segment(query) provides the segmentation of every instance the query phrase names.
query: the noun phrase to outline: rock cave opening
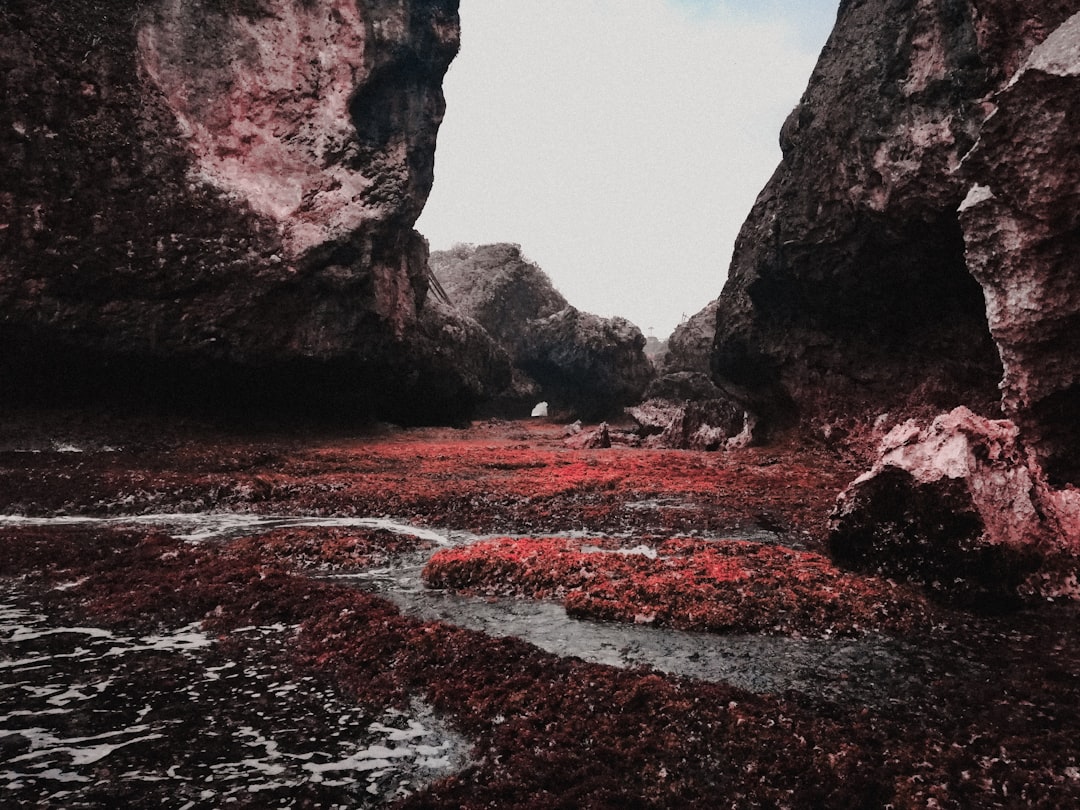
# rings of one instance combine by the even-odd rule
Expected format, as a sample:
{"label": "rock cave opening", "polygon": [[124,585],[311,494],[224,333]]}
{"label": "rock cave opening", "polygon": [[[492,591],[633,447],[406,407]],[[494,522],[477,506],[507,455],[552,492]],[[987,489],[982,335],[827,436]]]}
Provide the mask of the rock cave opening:
{"label": "rock cave opening", "polygon": [[[769,326],[773,362],[781,368],[781,379],[795,401],[806,407],[805,389],[818,389],[818,394],[885,411],[911,400],[943,412],[964,403],[987,415],[1000,415],[1001,362],[988,326],[982,289],[965,264],[963,235],[955,213],[928,212],[920,219],[901,222],[864,217],[852,224],[846,236],[826,244],[777,241],[773,257],[749,288],[750,299]],[[758,360],[745,370],[736,351],[717,371],[760,385],[761,365]],[[793,373],[775,360],[797,358],[802,368]]]}

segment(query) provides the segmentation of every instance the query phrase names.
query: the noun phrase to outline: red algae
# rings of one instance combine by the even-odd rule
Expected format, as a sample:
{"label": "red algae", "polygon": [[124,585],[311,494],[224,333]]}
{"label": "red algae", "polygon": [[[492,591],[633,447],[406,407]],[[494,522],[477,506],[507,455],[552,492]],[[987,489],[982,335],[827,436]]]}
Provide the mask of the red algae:
{"label": "red algae", "polygon": [[[0,451],[0,512],[109,514],[213,508],[283,514],[387,515],[442,528],[530,535],[440,554],[454,586],[563,600],[574,611],[626,621],[770,633],[883,630],[905,639],[921,686],[873,704],[794,691],[770,696],[641,669],[623,670],[547,653],[516,638],[499,638],[405,615],[378,596],[310,576],[311,571],[357,569],[427,548],[422,541],[378,531],[305,527],[219,542],[190,543],[140,528],[11,526],[0,529],[0,579],[26,593],[24,608],[66,620],[116,628],[176,628],[197,621],[214,639],[214,655],[242,662],[254,643],[250,625],[282,627],[280,644],[260,654],[285,677],[317,679],[371,714],[418,699],[430,705],[473,745],[470,765],[400,802],[408,808],[624,808],[807,807],[1080,807],[1080,625],[1073,611],[1049,608],[1008,617],[983,617],[943,610],[929,627],[921,599],[880,579],[840,574],[817,554],[777,546],[697,538],[759,523],[815,549],[836,493],[852,474],[842,461],[820,452],[779,446],[712,455],[696,452],[566,448],[555,425],[501,423],[355,437],[236,436],[162,424],[151,445],[77,429],[117,451],[76,453]],[[873,679],[876,670],[840,655],[822,679]],[[654,549],[657,557],[615,553],[639,543]],[[589,541],[550,537],[565,530],[583,531]],[[933,666],[915,666],[923,650],[934,650]],[[108,781],[108,758],[94,775]],[[0,746],[0,761],[21,749]],[[172,748],[200,743],[171,738]],[[181,695],[171,712],[186,711]]]}
{"label": "red algae", "polygon": [[155,446],[105,453],[0,453],[0,490],[6,494],[5,510],[29,514],[81,511],[96,514],[175,510],[239,509],[281,513],[389,515],[481,533],[538,529],[561,531],[592,527],[623,531],[715,532],[762,523],[816,547],[823,542],[827,516],[838,493],[854,474],[847,462],[815,450],[749,448],[726,454],[624,448],[576,450],[564,446],[559,426],[527,423],[479,424],[467,430],[428,429],[367,437],[323,438],[298,447],[293,438],[240,439],[215,434],[213,447],[202,446],[185,434],[171,436],[166,429]]}
{"label": "red algae", "polygon": [[559,599],[572,615],[701,631],[821,634],[850,634],[861,630],[908,631],[929,626],[931,611],[925,600],[910,590],[878,578],[854,575],[841,571],[820,554],[737,540],[706,541],[689,538],[663,540],[652,552],[587,550],[606,541],[553,538],[499,538],[460,548],[439,550],[423,570],[427,585],[477,594]]}
{"label": "red algae", "polygon": [[295,567],[332,571],[363,569],[382,564],[402,553],[433,547],[432,543],[413,536],[381,529],[367,530],[351,528],[320,527],[316,528],[292,528],[282,529],[239,540],[232,547],[234,553],[251,553],[265,562],[275,562]]}

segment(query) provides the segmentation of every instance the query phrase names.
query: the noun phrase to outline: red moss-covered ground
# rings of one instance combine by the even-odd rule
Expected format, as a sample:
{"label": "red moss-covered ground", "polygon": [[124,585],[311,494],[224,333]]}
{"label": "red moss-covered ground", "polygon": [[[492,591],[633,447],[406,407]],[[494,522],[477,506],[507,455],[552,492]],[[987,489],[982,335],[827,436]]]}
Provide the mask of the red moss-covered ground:
{"label": "red moss-covered ground", "polygon": [[[829,587],[843,588],[854,604],[871,592],[890,598],[888,616],[869,609],[865,622],[946,657],[911,694],[869,706],[801,694],[757,695],[733,687],[561,658],[519,641],[413,619],[371,593],[309,576],[310,569],[359,569],[422,547],[421,541],[377,531],[304,528],[222,542],[184,543],[155,530],[96,526],[0,528],[0,581],[17,588],[28,609],[74,624],[149,630],[198,622],[238,661],[251,652],[245,626],[278,625],[289,628],[274,663],[285,676],[317,677],[371,713],[422,698],[473,744],[471,761],[463,771],[401,801],[404,808],[1080,807],[1080,623],[1074,609],[1056,607],[999,618],[942,611],[931,626],[892,620],[893,606],[919,615],[921,602],[873,579],[837,577],[820,558],[767,547],[709,543],[688,533],[714,536],[755,523],[776,529],[780,538],[814,547],[835,493],[851,474],[841,461],[818,451],[777,448],[711,455],[680,451],[568,450],[555,425],[490,424],[463,431],[432,430],[364,436],[236,435],[197,426],[82,422],[59,416],[46,424],[10,417],[0,430],[0,512],[129,512],[224,508],[280,513],[388,515],[433,526],[537,536],[571,529],[653,547],[706,596],[752,572],[802,595],[808,610],[828,611]],[[535,567],[514,589],[557,596],[591,564],[621,601],[640,598],[673,616],[694,604],[671,575],[650,579],[643,558],[581,553],[580,541],[536,540],[493,543],[537,550]],[[96,806],[186,806],[173,784],[146,782],[143,795],[110,794],[110,758],[94,767],[102,786]],[[19,688],[0,670],[0,715],[19,710]],[[295,788],[294,807],[334,803],[309,785]],[[624,598],[612,572],[647,587]],[[0,772],[12,749],[0,734]],[[13,805],[64,807],[62,798]],[[254,794],[229,806],[265,806]],[[342,794],[335,803],[360,805],[362,797]],[[754,608],[764,616],[772,609],[764,594]],[[82,447],[84,453],[57,449],[53,441]],[[201,741],[172,739],[178,751]],[[860,675],[838,668],[837,680]],[[614,551],[612,540],[590,541]]]}
{"label": "red moss-covered ground", "polygon": [[879,578],[843,573],[821,554],[738,540],[667,539],[643,549],[614,549],[610,540],[500,538],[435,553],[423,572],[430,585],[476,594],[560,599],[572,615],[701,631],[824,634],[850,634],[862,629],[910,632],[930,625],[928,605],[913,592]]}
{"label": "red moss-covered ground", "polygon": [[197,425],[144,423],[41,425],[38,417],[21,417],[0,426],[0,505],[7,511],[31,514],[66,512],[114,514],[177,510],[233,509],[292,514],[387,515],[482,533],[593,530],[606,532],[656,530],[685,533],[716,533],[740,526],[767,525],[811,545],[821,541],[824,516],[854,472],[843,460],[813,448],[751,448],[731,454],[621,448],[576,450],[565,445],[563,426],[539,422],[479,423],[467,430],[439,429],[324,435],[239,435]]}

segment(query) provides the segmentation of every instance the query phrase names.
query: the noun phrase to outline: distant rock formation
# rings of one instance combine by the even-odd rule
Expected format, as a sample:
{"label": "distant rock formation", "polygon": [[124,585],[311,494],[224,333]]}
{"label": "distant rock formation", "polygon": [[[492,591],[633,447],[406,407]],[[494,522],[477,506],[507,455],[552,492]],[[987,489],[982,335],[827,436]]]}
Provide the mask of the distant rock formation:
{"label": "distant rock formation", "polygon": [[659,367],[663,363],[668,351],[668,341],[659,339],[652,335],[646,336],[646,343],[643,351],[655,367]]}
{"label": "distant rock formation", "polygon": [[[273,401],[293,401],[298,408],[377,413],[390,419],[443,421],[451,411],[463,415],[486,390],[457,357],[477,342],[445,321],[432,341],[432,319],[417,320],[427,293],[427,244],[412,228],[432,185],[435,138],[443,113],[442,78],[458,47],[457,0],[224,0],[124,0],[92,4],[11,0],[0,7],[0,358],[5,393],[60,399],[98,394],[264,407]],[[466,339],[456,353],[442,340]]]}
{"label": "distant rock formation", "polygon": [[624,406],[639,401],[654,372],[644,353],[645,339],[638,328],[622,318],[603,318],[572,308],[539,267],[523,258],[519,245],[499,244],[478,246],[460,245],[448,251],[431,253],[431,271],[441,283],[456,310],[478,322],[508,354],[523,377],[516,380],[515,391],[530,380],[536,382],[526,401],[520,394],[507,397],[506,407],[532,406],[538,397],[549,401],[553,409],[567,409],[584,419],[595,420],[618,412]]}
{"label": "distant rock formation", "polygon": [[678,325],[668,340],[668,351],[664,361],[664,372],[684,372],[709,373],[711,355],[716,332],[716,314],[719,302],[714,300],[700,311]]}
{"label": "distant rock formation", "polygon": [[647,387],[642,404],[627,409],[627,414],[635,421],[643,444],[649,447],[704,450],[730,449],[745,446],[755,440],[754,425],[743,405],[715,385],[709,375],[710,354],[714,337],[717,305],[715,301],[678,326],[667,341],[667,351],[658,364],[658,376]]}

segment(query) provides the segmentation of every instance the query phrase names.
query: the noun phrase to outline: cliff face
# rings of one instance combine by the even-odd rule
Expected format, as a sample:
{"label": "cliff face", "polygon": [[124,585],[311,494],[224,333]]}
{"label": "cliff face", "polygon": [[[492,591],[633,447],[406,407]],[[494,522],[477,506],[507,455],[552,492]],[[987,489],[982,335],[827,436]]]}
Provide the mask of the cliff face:
{"label": "cliff face", "polygon": [[416,316],[426,294],[426,242],[411,229],[432,184],[434,144],[443,109],[441,80],[458,46],[457,0],[117,0],[74,4],[11,0],[0,11],[0,326],[5,376],[27,390],[56,392],[115,387],[154,396],[202,398],[208,379],[220,389],[319,399],[312,385],[357,406],[404,414],[418,400],[414,370],[442,361],[430,356]]}
{"label": "cliff face", "polygon": [[989,415],[998,414],[1002,364],[988,324],[982,289],[968,268],[958,208],[972,186],[960,163],[981,136],[993,93],[1005,87],[1035,46],[1066,20],[1075,4],[1053,0],[1022,4],[950,0],[844,0],[836,24],[799,106],[792,113],[780,133],[784,159],[757,201],[737,241],[729,279],[720,298],[712,363],[717,381],[771,423],[924,408],[933,413],[964,404]]}
{"label": "cliff face", "polygon": [[[464,245],[431,254],[431,267],[457,311],[479,323],[499,346],[503,348],[520,374],[513,391],[506,392],[504,405],[512,408],[531,407],[537,398],[549,400],[553,408],[568,409],[585,419],[599,419],[617,413],[623,406],[639,400],[653,376],[653,366],[644,354],[645,339],[638,328],[622,318],[604,318],[577,310],[554,288],[545,272],[522,256],[519,245],[495,244],[475,247]],[[515,403],[510,401],[525,396],[529,399]]]}
{"label": "cliff face", "polygon": [[1075,598],[1080,563],[1080,373],[1080,292],[1078,286],[1080,167],[1075,138],[1080,118],[1080,18],[1074,4],[1047,0],[1022,5],[958,0],[853,0],[841,3],[838,21],[801,102],[780,133],[784,160],[754,206],[736,247],[729,281],[719,300],[712,366],[718,384],[741,399],[768,424],[816,423],[820,435],[845,422],[882,427],[914,415],[884,436],[873,468],[848,486],[834,514],[829,545],[844,563],[923,580],[952,598]]}
{"label": "cliff face", "polygon": [[962,174],[972,186],[960,209],[969,269],[982,286],[986,298],[989,327],[1003,361],[1002,402],[1006,415],[1017,421],[1053,480],[1080,483],[1080,263],[1080,158],[1075,141],[1080,124],[1080,16],[1076,14],[1036,47],[1003,89],[992,98],[992,113],[980,132],[979,143],[965,159]]}

